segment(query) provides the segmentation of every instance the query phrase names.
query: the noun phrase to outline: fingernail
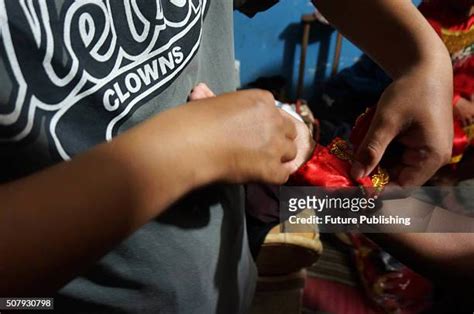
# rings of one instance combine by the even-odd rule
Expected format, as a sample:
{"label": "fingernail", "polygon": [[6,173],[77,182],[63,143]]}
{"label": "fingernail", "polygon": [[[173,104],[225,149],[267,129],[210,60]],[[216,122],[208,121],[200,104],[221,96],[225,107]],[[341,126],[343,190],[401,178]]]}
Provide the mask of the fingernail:
{"label": "fingernail", "polygon": [[365,168],[360,162],[356,161],[354,161],[352,165],[351,171],[351,175],[354,179],[358,179],[364,176],[365,176]]}

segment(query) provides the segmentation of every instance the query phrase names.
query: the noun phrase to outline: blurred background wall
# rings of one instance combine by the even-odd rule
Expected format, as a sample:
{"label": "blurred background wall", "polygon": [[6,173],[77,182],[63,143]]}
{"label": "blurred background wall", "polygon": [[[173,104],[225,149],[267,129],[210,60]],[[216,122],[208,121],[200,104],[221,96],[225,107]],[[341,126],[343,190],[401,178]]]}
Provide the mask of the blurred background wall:
{"label": "blurred background wall", "polygon": [[[240,73],[241,85],[244,86],[262,76],[269,76],[280,75],[287,80],[287,91],[289,97],[294,97],[297,80],[300,55],[302,32],[301,15],[314,12],[314,8],[309,0],[280,0],[280,2],[267,11],[259,13],[254,18],[249,18],[236,10],[234,15],[236,57],[240,62]],[[329,76],[334,54],[336,39],[336,33],[331,27],[312,25],[306,61],[305,76],[304,98],[309,99],[314,97],[323,80]],[[351,65],[361,56],[361,51],[346,39],[343,39],[339,70]]]}

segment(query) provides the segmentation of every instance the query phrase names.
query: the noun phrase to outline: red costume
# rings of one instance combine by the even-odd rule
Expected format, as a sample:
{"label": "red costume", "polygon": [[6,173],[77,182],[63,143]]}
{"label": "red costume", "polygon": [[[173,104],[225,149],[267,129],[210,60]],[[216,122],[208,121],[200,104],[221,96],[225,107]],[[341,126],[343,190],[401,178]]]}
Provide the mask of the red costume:
{"label": "red costume", "polygon": [[[474,15],[467,16],[469,9],[474,5],[474,1],[470,0],[457,1],[456,3],[444,0],[429,0],[422,3],[419,8],[421,12],[439,35],[445,44],[451,56],[454,74],[454,88],[453,107],[462,97],[470,101],[474,94]],[[452,159],[452,164],[460,161],[465,150],[470,145],[474,145],[474,125],[464,128],[459,120],[455,119],[454,124],[454,141]]]}
{"label": "red costume", "polygon": [[[348,240],[352,245],[356,265],[364,288],[371,301],[385,312],[407,314],[418,313],[429,308],[432,291],[432,286],[427,280],[398,262],[393,265],[388,265],[381,258],[383,251],[363,235],[355,233],[347,233]],[[359,186],[363,188],[367,196],[374,196],[381,192],[389,180],[389,174],[379,166],[369,176],[355,180],[350,177],[350,170],[353,157],[352,152],[357,149],[368,130],[376,109],[371,108],[358,118],[352,131],[349,143],[337,137],[327,146],[317,145],[312,156],[297,172],[293,174],[290,180],[292,184],[307,186],[318,186],[340,188],[354,186]]]}
{"label": "red costume", "polygon": [[353,157],[353,153],[358,147],[367,132],[375,112],[375,108],[370,108],[358,118],[352,131],[349,143],[340,138],[335,138],[328,146],[324,146],[317,144],[310,159],[304,164],[291,176],[290,180],[291,184],[340,188],[355,186],[362,186],[368,197],[380,193],[389,181],[389,174],[379,166],[368,176],[356,180],[352,179],[350,173]]}

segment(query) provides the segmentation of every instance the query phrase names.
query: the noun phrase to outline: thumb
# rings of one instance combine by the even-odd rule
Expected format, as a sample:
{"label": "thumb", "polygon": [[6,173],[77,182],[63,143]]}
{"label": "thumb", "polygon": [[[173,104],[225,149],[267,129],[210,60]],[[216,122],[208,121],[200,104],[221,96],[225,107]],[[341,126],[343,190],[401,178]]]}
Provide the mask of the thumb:
{"label": "thumb", "polygon": [[392,117],[388,118],[383,113],[377,112],[374,117],[368,131],[361,144],[357,150],[351,171],[351,176],[356,179],[369,175],[379,163],[387,147],[393,139],[398,134],[398,128]]}

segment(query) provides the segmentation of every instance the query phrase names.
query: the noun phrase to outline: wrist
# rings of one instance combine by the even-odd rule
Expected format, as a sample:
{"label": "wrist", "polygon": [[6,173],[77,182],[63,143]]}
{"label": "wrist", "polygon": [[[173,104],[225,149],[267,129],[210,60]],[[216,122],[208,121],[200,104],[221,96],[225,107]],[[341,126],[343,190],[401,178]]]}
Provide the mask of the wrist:
{"label": "wrist", "polygon": [[223,95],[198,101],[182,106],[182,120],[186,126],[182,128],[186,133],[181,136],[186,139],[186,144],[185,148],[186,152],[193,160],[195,167],[193,175],[195,179],[196,185],[200,186],[218,181],[224,182],[235,181],[236,156],[235,155],[239,139],[235,137],[236,129],[230,126],[237,122],[233,118],[236,112],[243,110],[245,103],[241,101],[242,93],[229,93]]}
{"label": "wrist", "polygon": [[206,143],[206,139],[202,137],[202,126],[200,126],[200,119],[191,105],[184,105],[179,107],[165,111],[121,135],[105,146],[111,148],[112,162],[117,163],[116,169],[121,173],[116,175],[124,181],[130,195],[131,206],[139,211],[138,215],[142,215],[147,219],[155,217],[188,192],[217,180],[219,176],[218,169],[207,156],[209,150]]}
{"label": "wrist", "polygon": [[220,115],[215,106],[210,106],[205,104],[187,103],[173,110],[176,117],[172,123],[174,131],[169,132],[169,140],[166,141],[173,147],[170,156],[167,157],[176,168],[181,170],[187,189],[191,190],[211,183],[223,179],[225,172],[225,168],[221,152],[223,148],[219,139],[224,135],[216,129],[221,123],[219,119]]}
{"label": "wrist", "polygon": [[408,71],[396,79],[398,81],[404,81],[406,86],[417,91],[418,96],[423,95],[431,99],[430,103],[433,105],[437,103],[452,110],[453,96],[453,79],[451,63],[449,58],[446,58],[441,55],[436,55],[429,58],[423,58],[423,61],[416,64]]}
{"label": "wrist", "polygon": [[420,73],[425,73],[425,76],[430,80],[438,81],[444,84],[449,84],[452,90],[453,78],[453,72],[451,58],[446,48],[439,38],[437,38],[436,43],[437,48],[430,49],[427,51],[421,51],[419,60],[415,63],[414,70]]}
{"label": "wrist", "polygon": [[451,57],[444,43],[435,31],[427,23],[419,32],[411,34],[411,43],[407,43],[407,51],[405,54],[393,57],[399,60],[397,65],[392,68],[393,72],[393,78],[396,79],[407,75],[423,73],[429,79],[434,78],[444,82],[449,80],[452,85],[452,78],[453,74]]}

